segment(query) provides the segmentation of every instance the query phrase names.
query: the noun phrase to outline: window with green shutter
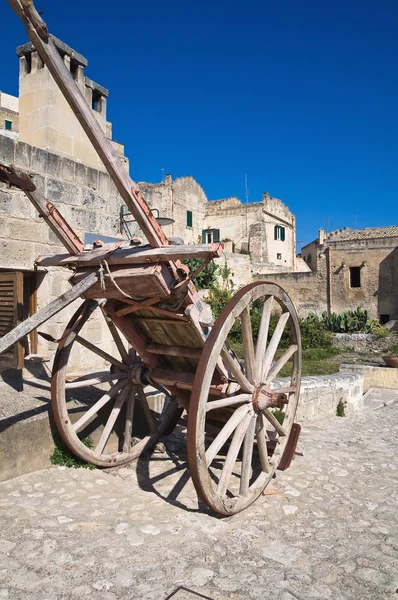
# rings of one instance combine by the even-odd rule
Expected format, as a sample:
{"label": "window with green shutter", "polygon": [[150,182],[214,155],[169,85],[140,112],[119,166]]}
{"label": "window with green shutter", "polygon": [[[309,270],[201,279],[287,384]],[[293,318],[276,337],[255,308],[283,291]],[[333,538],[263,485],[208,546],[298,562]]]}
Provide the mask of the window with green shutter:
{"label": "window with green shutter", "polygon": [[281,226],[277,225],[275,225],[274,230],[274,239],[280,241],[285,241],[285,228]]}
{"label": "window with green shutter", "polygon": [[6,120],[5,121],[5,130],[10,131],[12,130],[12,121]]}
{"label": "window with green shutter", "polygon": [[186,219],[186,223],[187,227],[193,227],[193,218],[192,211],[187,210]]}
{"label": "window with green shutter", "polygon": [[206,230],[202,230],[202,239],[203,243],[209,244],[220,241],[220,230],[218,229],[208,229]]}

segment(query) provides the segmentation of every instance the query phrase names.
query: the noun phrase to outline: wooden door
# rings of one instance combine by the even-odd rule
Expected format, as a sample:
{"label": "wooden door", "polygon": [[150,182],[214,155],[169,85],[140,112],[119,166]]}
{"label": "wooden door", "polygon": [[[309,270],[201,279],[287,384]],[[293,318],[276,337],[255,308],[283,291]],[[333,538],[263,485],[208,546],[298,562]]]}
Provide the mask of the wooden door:
{"label": "wooden door", "polygon": [[[2,272],[0,275],[0,338],[8,333],[18,324],[22,321],[23,315],[23,276],[22,272]],[[15,368],[22,369],[24,357],[23,344],[17,343],[11,348],[0,356],[0,370]]]}

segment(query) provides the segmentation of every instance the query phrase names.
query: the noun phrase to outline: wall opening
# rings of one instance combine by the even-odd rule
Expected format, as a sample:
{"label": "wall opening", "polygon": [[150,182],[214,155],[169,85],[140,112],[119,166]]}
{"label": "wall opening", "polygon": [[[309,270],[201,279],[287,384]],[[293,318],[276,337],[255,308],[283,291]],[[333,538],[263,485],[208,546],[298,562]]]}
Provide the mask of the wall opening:
{"label": "wall opening", "polygon": [[92,109],[98,112],[101,112],[101,100],[102,96],[100,92],[96,90],[93,90],[92,97]]}
{"label": "wall opening", "polygon": [[78,74],[79,63],[72,58],[71,57],[70,68],[70,72],[74,80],[77,80]]}
{"label": "wall opening", "polygon": [[350,287],[353,288],[360,288],[361,286],[361,268],[359,267],[351,267],[349,268],[350,276]]}
{"label": "wall opening", "polygon": [[281,260],[282,258],[282,254],[281,253],[277,253],[277,260]]}
{"label": "wall opening", "polygon": [[390,320],[390,315],[388,314],[380,314],[379,319],[381,325],[383,325],[389,322]]}
{"label": "wall opening", "polygon": [[6,120],[5,121],[5,130],[10,131],[12,131],[12,121]]}
{"label": "wall opening", "polygon": [[274,239],[280,241],[285,241],[285,228],[281,226],[277,225],[275,225],[274,230]]}

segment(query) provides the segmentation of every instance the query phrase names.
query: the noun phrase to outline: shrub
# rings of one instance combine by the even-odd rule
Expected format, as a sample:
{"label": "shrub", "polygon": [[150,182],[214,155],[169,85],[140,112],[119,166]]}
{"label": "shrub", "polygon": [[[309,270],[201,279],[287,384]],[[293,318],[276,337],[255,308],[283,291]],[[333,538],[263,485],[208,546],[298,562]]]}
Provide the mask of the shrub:
{"label": "shrub", "polygon": [[372,333],[380,329],[380,325],[378,321],[370,318],[368,311],[359,307],[354,311],[347,311],[339,314],[335,313],[328,315],[326,312],[322,313],[321,320],[324,322],[325,328],[334,333],[354,333],[358,332],[367,333]]}
{"label": "shrub", "polygon": [[336,410],[336,416],[343,417],[345,416],[345,411],[347,404],[347,402],[340,399],[337,405]]}
{"label": "shrub", "polygon": [[389,330],[382,327],[380,327],[373,332],[375,336],[379,338],[383,338],[390,337],[392,334]]}
{"label": "shrub", "polygon": [[[58,444],[54,449],[53,453],[50,457],[51,464],[61,466],[65,466],[69,468],[87,468],[91,470],[96,469],[95,465],[88,463],[84,461],[72,454],[68,448],[62,444]],[[93,442],[90,436],[86,438],[81,440],[84,445],[89,448],[93,448]]]}
{"label": "shrub", "polygon": [[[215,285],[218,273],[220,269],[212,260],[199,274],[194,280],[196,285],[197,289],[207,289],[214,285]],[[190,270],[190,274],[191,276],[203,261],[199,259],[187,259],[182,261]]]}

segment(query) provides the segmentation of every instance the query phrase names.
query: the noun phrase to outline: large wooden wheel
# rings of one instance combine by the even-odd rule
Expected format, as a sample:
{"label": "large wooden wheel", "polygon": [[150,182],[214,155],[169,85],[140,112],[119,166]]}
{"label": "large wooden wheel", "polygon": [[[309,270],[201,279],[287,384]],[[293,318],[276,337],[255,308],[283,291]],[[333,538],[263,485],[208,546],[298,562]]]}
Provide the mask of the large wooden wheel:
{"label": "large wooden wheel", "polygon": [[[127,351],[117,330],[108,317],[107,322],[119,352],[121,356],[115,357],[110,355],[84,337],[84,328],[94,310],[102,310],[98,302],[94,300],[84,302],[71,319],[59,343],[54,362],[52,381],[52,406],[57,428],[64,442],[72,452],[83,460],[102,467],[117,466],[128,462],[136,458],[145,450],[151,447],[173,419],[177,406],[177,402],[167,397],[164,405],[158,412],[150,407],[145,387],[139,382],[139,373],[143,366],[133,349]],[[77,377],[68,372],[68,363],[73,349],[78,343],[106,361],[108,368],[100,372]]]}
{"label": "large wooden wheel", "polygon": [[[198,366],[189,408],[188,427],[188,458],[193,481],[199,495],[206,504],[218,513],[229,515],[239,512],[253,502],[268,484],[279,464],[293,425],[299,395],[301,371],[301,343],[297,316],[291,300],[277,284],[260,282],[243,287],[225,307],[216,322],[207,341]],[[225,388],[225,398],[215,399],[209,393],[216,367],[220,357],[229,373],[229,383]],[[288,381],[276,391],[274,381],[283,368]],[[252,333],[252,316],[254,312],[259,318],[258,332]],[[240,330],[242,339],[241,350],[233,351]]]}

